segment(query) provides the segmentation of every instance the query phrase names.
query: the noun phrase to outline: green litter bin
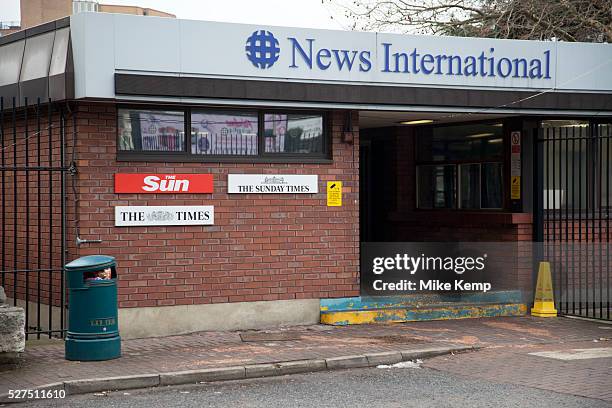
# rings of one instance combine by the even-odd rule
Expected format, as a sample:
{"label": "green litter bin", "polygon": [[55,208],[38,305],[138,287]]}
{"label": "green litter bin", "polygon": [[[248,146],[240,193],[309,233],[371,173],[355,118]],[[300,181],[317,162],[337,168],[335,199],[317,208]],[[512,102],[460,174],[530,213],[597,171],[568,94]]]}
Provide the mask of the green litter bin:
{"label": "green litter bin", "polygon": [[67,335],[65,341],[65,356],[66,360],[89,361],[109,360],[120,357],[121,353],[121,343],[118,327],[117,284],[116,263],[114,257],[101,255],[93,255],[79,258],[65,265],[66,286],[68,290],[69,311]]}

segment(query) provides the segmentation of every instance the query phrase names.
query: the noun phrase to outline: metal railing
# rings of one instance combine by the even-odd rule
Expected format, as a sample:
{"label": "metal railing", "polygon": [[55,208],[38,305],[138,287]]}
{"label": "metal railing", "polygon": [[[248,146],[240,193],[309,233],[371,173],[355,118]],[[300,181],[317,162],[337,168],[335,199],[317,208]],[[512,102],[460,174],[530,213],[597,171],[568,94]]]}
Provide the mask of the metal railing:
{"label": "metal railing", "polygon": [[611,155],[612,124],[591,123],[587,126],[550,127],[541,129],[536,148],[536,183],[542,187],[536,200],[536,229],[536,241],[543,241],[543,259],[551,262],[556,303],[560,313],[600,319],[611,320],[611,307],[612,265],[610,261],[611,240],[612,168]]}
{"label": "metal railing", "polygon": [[0,97],[0,230],[1,234],[0,259],[0,281],[12,305],[24,307],[26,316],[26,336],[63,337],[65,324],[65,305],[64,270],[66,247],[66,174],[69,169],[66,165],[66,118],[63,110],[49,101],[44,103],[39,100],[29,105],[26,99],[24,107],[18,107],[14,97],[8,101]]}

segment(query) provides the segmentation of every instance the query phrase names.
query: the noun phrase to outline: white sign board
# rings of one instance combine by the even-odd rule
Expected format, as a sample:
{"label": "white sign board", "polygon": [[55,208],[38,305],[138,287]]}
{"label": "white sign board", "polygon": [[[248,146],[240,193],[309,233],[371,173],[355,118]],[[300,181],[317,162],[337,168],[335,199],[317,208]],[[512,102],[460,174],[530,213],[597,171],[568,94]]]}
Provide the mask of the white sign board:
{"label": "white sign board", "polygon": [[154,226],[187,225],[214,225],[214,206],[117,206],[115,209],[115,226]]}
{"label": "white sign board", "polygon": [[539,41],[411,35],[347,31],[339,31],[157,18],[106,13],[79,13],[72,16],[70,26],[75,68],[75,97],[101,97],[114,98],[114,72],[129,71],[152,75],[202,76],[307,82],[318,81],[341,83],[388,84],[407,86],[429,86],[449,88],[550,90],[555,93],[571,90],[600,92],[612,90],[612,45]]}
{"label": "white sign board", "polygon": [[287,175],[265,174],[228,174],[228,193],[318,193],[318,175]]}

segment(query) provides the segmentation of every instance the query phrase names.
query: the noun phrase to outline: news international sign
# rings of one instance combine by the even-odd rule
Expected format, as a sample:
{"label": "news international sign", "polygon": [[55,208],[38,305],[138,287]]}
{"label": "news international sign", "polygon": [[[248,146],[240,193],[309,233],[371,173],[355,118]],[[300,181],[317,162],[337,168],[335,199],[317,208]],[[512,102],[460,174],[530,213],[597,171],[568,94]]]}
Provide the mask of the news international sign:
{"label": "news international sign", "polygon": [[471,38],[435,37],[373,33],[275,28],[260,28],[244,33],[243,39],[231,34],[227,40],[233,42],[226,48],[232,56],[237,49],[242,55],[235,57],[240,63],[235,65],[236,74],[255,76],[331,81],[471,87],[520,88],[532,88],[547,89],[554,86],[557,59],[555,42],[515,41]]}
{"label": "news international sign", "polygon": [[213,174],[150,174],[128,173],[115,173],[115,193],[156,194],[174,194],[197,193],[212,193],[214,189]]}
{"label": "news international sign", "polygon": [[575,43],[555,41],[535,41],[412,35],[267,26],[173,19],[145,19],[141,17],[100,13],[79,13],[71,17],[71,34],[74,57],[79,63],[76,98],[116,98],[113,77],[118,72],[128,72],[157,76],[205,77],[313,83],[326,83],[364,85],[413,86],[432,88],[546,90],[553,92],[609,92],[612,88],[612,45]]}
{"label": "news international sign", "polygon": [[[281,40],[285,43],[283,47],[288,54],[289,69],[325,72],[330,71],[344,72],[350,77],[350,73],[368,73],[375,69],[384,74],[399,74],[409,76],[427,76],[504,79],[509,78],[537,80],[551,80],[551,49],[544,48],[539,54],[517,55],[516,50],[511,55],[497,51],[493,45],[474,50],[462,50],[433,51],[419,42],[397,45],[392,42],[379,42],[376,49],[364,47],[354,44],[349,47],[340,47],[334,42],[305,37],[300,38],[292,36],[278,38],[269,30],[256,30],[247,38],[245,48],[247,58],[254,67],[264,70],[272,68],[281,56]],[[402,82],[401,77],[396,76],[397,81]]]}

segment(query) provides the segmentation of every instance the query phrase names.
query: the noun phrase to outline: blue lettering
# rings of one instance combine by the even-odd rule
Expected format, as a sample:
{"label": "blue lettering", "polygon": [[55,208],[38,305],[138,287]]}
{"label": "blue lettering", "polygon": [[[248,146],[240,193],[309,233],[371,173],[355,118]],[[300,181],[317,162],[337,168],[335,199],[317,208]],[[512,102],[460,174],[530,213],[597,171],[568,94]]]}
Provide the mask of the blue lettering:
{"label": "blue lettering", "polygon": [[442,74],[442,61],[447,59],[448,57],[445,55],[436,55],[436,70],[435,74],[440,75]]}
{"label": "blue lettering", "polygon": [[478,58],[479,63],[480,67],[480,76],[486,76],[487,74],[485,65],[485,61],[486,59],[484,51],[483,51]]}
{"label": "blue lettering", "polygon": [[367,72],[371,70],[372,64],[370,58],[370,51],[362,51],[359,55],[360,62],[359,67],[359,71],[363,72]]}
{"label": "blue lettering", "polygon": [[[514,67],[514,72],[513,77],[517,78],[519,77],[523,78],[527,78],[527,60],[523,58],[515,58],[517,59],[513,59]],[[522,75],[518,73],[522,71]]]}
{"label": "blue lettering", "polygon": [[[394,72],[400,72],[400,70],[404,73],[409,73],[408,64],[408,55],[404,53],[393,53],[395,66]],[[400,66],[402,66],[401,70]]]}
{"label": "blue lettering", "polygon": [[533,79],[536,78],[542,78],[542,72],[541,61],[538,59],[533,59],[530,61],[529,76],[529,77]]}
{"label": "blue lettering", "polygon": [[[447,75],[462,75],[462,62],[461,57],[457,56],[451,56],[453,55],[447,57],[449,61]],[[453,62],[456,61],[457,63],[457,69],[456,74],[454,73],[453,66]]]}
{"label": "blue lettering", "polygon": [[477,71],[476,67],[477,65],[476,58],[473,56],[469,56],[465,58],[464,76],[475,76],[477,75]]}
{"label": "blue lettering", "polygon": [[421,69],[423,73],[427,75],[431,74],[434,70],[433,65],[430,66],[432,67],[426,67],[426,64],[432,64],[434,63],[434,59],[433,55],[429,54],[424,54],[421,60]]}
{"label": "blue lettering", "polygon": [[304,50],[299,43],[296,38],[288,37],[288,39],[292,44],[292,64],[288,67],[293,68],[297,68],[298,66],[296,63],[296,49],[307,64],[310,69],[312,69],[312,50],[314,39],[306,39],[309,44],[309,50],[308,55]]}
{"label": "blue lettering", "polygon": [[[488,58],[490,64],[489,65],[489,77],[495,77],[495,61],[494,57],[489,57],[491,58]],[[490,53],[493,54],[494,52],[494,48],[490,48]]]}
{"label": "blue lettering", "polygon": [[383,48],[384,52],[384,67],[382,71],[383,72],[390,72],[389,61],[389,52],[391,44],[389,43],[382,43]]}
{"label": "blue lettering", "polygon": [[[503,57],[498,61],[497,66],[497,72],[500,77],[504,78],[508,77],[511,73],[512,69],[512,62],[507,58]],[[502,63],[506,65],[507,70],[505,71],[501,68],[503,68]]]}
{"label": "blue lettering", "polygon": [[317,53],[317,66],[322,70],[327,70],[331,64],[331,62],[324,63],[322,59],[326,57],[326,59],[331,57],[331,53],[329,49],[321,48]]}
{"label": "blue lettering", "polygon": [[[345,64],[348,68],[348,71],[351,71],[356,57],[358,53],[357,51],[339,50],[332,50],[335,57],[339,70],[342,70]],[[342,56],[341,58],[340,53]],[[351,54],[351,56],[348,55]]]}
{"label": "blue lettering", "polygon": [[[381,72],[388,72],[412,74],[422,73],[428,75],[432,74],[453,76],[457,75],[506,78],[511,76],[514,78],[551,79],[551,50],[543,51],[544,58],[509,58],[505,57],[497,58],[493,47],[478,54],[464,56],[426,53],[420,54],[418,48],[413,48],[409,53],[403,52],[392,53],[392,43],[381,43],[382,49],[381,57],[383,61]],[[317,69],[324,71],[329,69],[332,65],[336,65],[339,71],[351,71],[355,68],[362,72],[370,72],[373,66],[372,52],[367,50],[321,48],[317,50],[314,45],[315,39],[303,39],[308,43],[307,47],[295,38],[288,37],[292,47],[292,60],[289,68],[298,68],[301,62],[313,69],[313,50]]]}
{"label": "blue lettering", "polygon": [[418,53],[416,47],[414,50],[410,55],[412,58],[413,73],[419,73],[420,71],[417,66],[417,58],[418,58],[420,54]]}

